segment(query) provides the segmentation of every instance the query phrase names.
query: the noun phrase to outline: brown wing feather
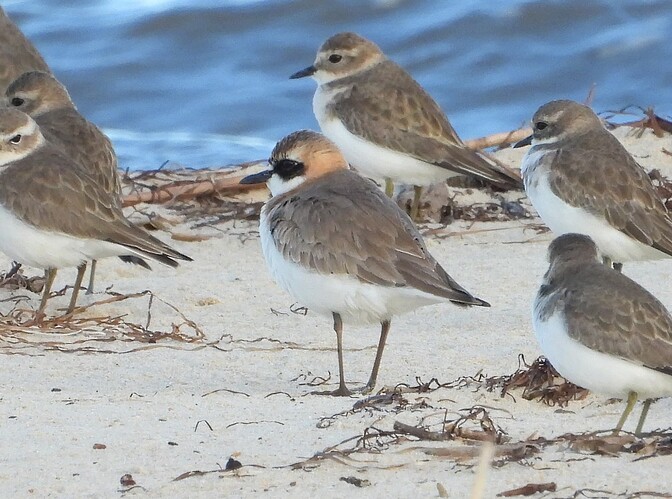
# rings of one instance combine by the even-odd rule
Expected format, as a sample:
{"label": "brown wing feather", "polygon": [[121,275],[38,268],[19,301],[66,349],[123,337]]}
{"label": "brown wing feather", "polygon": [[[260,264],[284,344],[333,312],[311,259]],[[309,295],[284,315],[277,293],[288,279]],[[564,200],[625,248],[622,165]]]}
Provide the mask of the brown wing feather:
{"label": "brown wing feather", "polygon": [[565,315],[571,336],[591,349],[637,362],[652,368],[664,370],[672,365],[672,318],[664,305],[645,289],[625,276],[598,263],[583,268],[578,272],[567,272],[565,281],[559,285],[568,289],[564,297]]}
{"label": "brown wing feather", "polygon": [[672,222],[668,212],[644,169],[638,164],[614,136],[607,131],[600,130],[585,135],[579,143],[574,144],[572,148],[561,148],[553,160],[549,182],[552,190],[572,206],[585,208],[597,216],[606,219],[609,224],[633,238],[672,256]]}
{"label": "brown wing feather", "polygon": [[49,112],[39,116],[36,120],[43,134],[48,141],[60,148],[73,160],[77,163],[107,191],[121,195],[121,185],[117,165],[117,159],[111,141],[97,126],[87,120],[75,109],[68,108]]}
{"label": "brown wing feather", "polygon": [[[386,60],[364,74],[357,74],[357,80],[338,80],[337,85],[352,85],[351,90],[338,94],[332,107],[349,131],[379,145],[393,148],[415,158],[461,174],[472,175],[504,187],[521,187],[521,179],[489,162],[481,156],[465,147],[439,106],[410,75],[392,61]],[[380,127],[381,120],[385,121],[390,126]]]}
{"label": "brown wing feather", "polygon": [[33,45],[13,22],[9,19],[0,6],[0,93],[3,94],[7,86],[19,76],[25,72],[35,70],[50,72],[50,69],[42,57]]}
{"label": "brown wing feather", "polygon": [[77,237],[103,240],[126,246],[154,259],[171,266],[177,265],[173,258],[185,260],[189,258],[129,222],[123,215],[113,196],[95,183],[90,177],[53,145],[47,144],[23,159],[9,164],[2,174],[12,177],[13,182],[0,182],[0,203],[9,209],[24,222],[44,229],[63,233]]}
{"label": "brown wing feather", "polygon": [[472,296],[451,278],[428,252],[419,233],[405,213],[380,191],[374,183],[349,170],[343,170],[328,174],[305,184],[299,189],[274,198],[266,204],[265,211],[276,246],[285,258],[322,274],[347,274],[357,277],[360,281],[388,287],[411,287],[464,304],[483,305],[488,304]]}

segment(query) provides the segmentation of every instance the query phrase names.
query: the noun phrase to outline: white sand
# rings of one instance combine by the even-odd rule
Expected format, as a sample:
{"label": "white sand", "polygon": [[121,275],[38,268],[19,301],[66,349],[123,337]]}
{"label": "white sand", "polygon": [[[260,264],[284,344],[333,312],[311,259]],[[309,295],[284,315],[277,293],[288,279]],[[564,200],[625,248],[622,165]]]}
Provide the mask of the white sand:
{"label": "white sand", "polygon": [[[522,399],[518,391],[514,399],[473,387],[437,390],[427,394],[404,394],[409,405],[401,412],[396,404],[341,415],[325,425],[323,418],[352,409],[359,399],[312,396],[304,381],[331,373],[330,389],[335,387],[337,367],[335,337],[329,320],[311,313],[305,316],[288,312],[293,300],[274,284],[266,271],[254,225],[238,222],[198,231],[212,238],[195,243],[172,242],[195,260],[174,270],[155,265],[152,273],[112,259],[99,263],[98,284],[128,293],[150,289],[199,325],[207,340],[192,344],[164,339],[155,344],[121,340],[119,333],[94,330],[69,334],[4,331],[0,337],[4,376],[0,396],[0,497],[118,497],[122,474],[131,474],[138,485],[123,495],[158,497],[209,497],[248,496],[267,491],[274,497],[341,497],[346,496],[439,497],[438,483],[454,498],[468,497],[475,480],[474,459],[459,463],[450,458],[430,455],[417,448],[457,449],[469,444],[465,441],[443,442],[409,441],[391,444],[378,452],[363,452],[307,464],[294,471],[291,466],[372,427],[389,432],[395,420],[440,431],[439,422],[477,404],[485,407],[514,443],[535,434],[546,438],[613,427],[623,407],[596,394],[561,409]],[[532,362],[540,353],[530,325],[530,306],[546,264],[545,252],[552,235],[535,232],[536,219],[513,222],[453,224],[426,240],[430,250],[458,282],[493,305],[491,309],[462,310],[449,304],[428,307],[394,320],[379,376],[379,388],[435,378],[443,383],[481,371],[492,376],[514,372],[519,352]],[[511,463],[488,470],[484,498],[529,483],[556,482],[559,490],[544,497],[572,497],[576,490],[586,488],[622,493],[646,490],[671,493],[670,456],[634,462],[635,454],[607,457],[576,451],[558,443],[519,463]],[[374,327],[352,327],[345,324],[346,374],[350,386],[365,383],[372,364],[379,331]],[[626,264],[625,271],[672,307],[672,262]],[[662,147],[672,149],[670,139],[627,139],[642,164],[672,173],[672,157],[660,153]],[[129,322],[145,322],[147,297],[87,309],[84,316],[128,314]],[[653,405],[644,429],[670,428],[671,399]],[[152,329],[167,331],[180,316],[160,302],[153,309]],[[244,465],[240,470],[173,480],[186,472],[216,470],[232,455]],[[40,298],[36,294],[2,289],[0,299],[26,294],[25,307],[36,307]],[[55,289],[71,283],[75,270],[62,270]],[[522,152],[507,150],[498,155],[516,165]],[[49,312],[66,305],[69,295],[50,301]],[[342,476],[369,480],[361,489],[342,480]],[[82,305],[106,297],[99,294],[82,298]],[[640,406],[625,427],[633,431]],[[355,447],[353,440],[339,447],[343,451]],[[13,304],[3,302],[0,309],[5,314]],[[7,269],[9,261],[2,257],[0,266]],[[99,336],[117,341],[92,341]]]}

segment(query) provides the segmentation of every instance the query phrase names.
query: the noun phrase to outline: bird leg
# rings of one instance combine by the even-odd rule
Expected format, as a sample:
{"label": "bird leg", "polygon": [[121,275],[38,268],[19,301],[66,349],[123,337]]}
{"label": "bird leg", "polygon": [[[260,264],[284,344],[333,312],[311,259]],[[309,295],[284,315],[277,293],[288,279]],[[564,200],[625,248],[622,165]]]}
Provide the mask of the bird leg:
{"label": "bird leg", "polygon": [[334,326],[333,325],[337,338],[337,348],[339,368],[339,389],[332,391],[323,391],[313,392],[313,394],[321,395],[342,396],[350,396],[351,394],[345,383],[343,356],[342,333],[342,319],[338,313],[333,312]]}
{"label": "bird leg", "polygon": [[95,260],[95,259],[91,261],[90,274],[89,281],[87,289],[86,294],[89,295],[94,293],[94,283],[97,260]]}
{"label": "bird leg", "polygon": [[392,180],[390,179],[385,179],[385,193],[387,197],[392,198],[394,193],[394,184]]}
{"label": "bird leg", "polygon": [[635,436],[640,436],[642,428],[652,402],[652,399],[646,399],[644,402],[641,414],[635,431]]}
{"label": "bird leg", "polygon": [[378,346],[374,363],[370,377],[366,385],[361,391],[363,394],[370,393],[375,388],[377,377],[384,349],[391,324],[391,320],[386,320],[381,323],[381,331]]}
{"label": "bird leg", "polygon": [[79,292],[87,265],[86,261],[77,267],[78,272],[72,293],[71,298],[66,314],[71,314],[74,310]]}
{"label": "bird leg", "polygon": [[35,323],[40,322],[44,316],[44,311],[46,307],[47,301],[51,291],[51,288],[56,277],[57,269],[51,268],[45,270],[45,282],[42,296],[39,307],[35,315]]}
{"label": "bird leg", "polygon": [[[638,397],[637,393],[633,391],[629,392],[626,406],[621,416],[615,429],[613,430],[612,435],[618,435],[622,429],[623,426],[629,415],[632,411],[637,401]],[[644,423],[642,422],[640,416],[640,422]]]}
{"label": "bird leg", "polygon": [[414,186],[414,196],[413,201],[409,215],[414,222],[418,221],[419,208],[422,191],[422,186]]}

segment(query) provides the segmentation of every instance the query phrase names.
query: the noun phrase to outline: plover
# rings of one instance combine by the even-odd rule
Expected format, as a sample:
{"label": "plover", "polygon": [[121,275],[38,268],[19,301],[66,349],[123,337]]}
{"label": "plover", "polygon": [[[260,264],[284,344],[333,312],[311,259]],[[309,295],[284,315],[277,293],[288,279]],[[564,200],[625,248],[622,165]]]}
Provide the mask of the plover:
{"label": "plover", "polygon": [[291,79],[311,76],[318,84],[313,101],[314,113],[323,133],[337,145],[352,166],[367,177],[386,180],[386,194],[392,196],[393,181],[415,186],[415,197],[411,212],[412,218],[416,219],[421,188],[460,174],[476,177],[502,188],[522,188],[520,178],[484,158],[465,146],[436,102],[404,69],[386,57],[376,44],[354,33],[339,33],[326,40],[319,49],[314,64],[291,75]]}
{"label": "plover", "polygon": [[381,323],[381,331],[377,352],[370,377],[362,392],[373,391],[392,317],[422,306],[448,301],[461,305],[490,306],[487,302],[474,297],[452,279],[426,249],[420,234],[408,216],[371,181],[351,170],[336,145],[319,133],[303,130],[289,135],[276,144],[269,161],[270,168],[245,178],[240,182],[247,184],[266,182],[273,196],[263,207],[260,219],[261,244],[266,261],[276,282],[310,310],[333,318],[337,341],[339,368],[339,387],[333,395],[350,395],[345,382],[343,362],[342,322]]}
{"label": "plover", "polygon": [[[112,196],[112,200],[121,208],[121,183],[118,171],[117,158],[111,141],[99,128],[81,115],[76,108],[66,88],[50,73],[39,71],[31,71],[23,74],[10,84],[5,93],[7,105],[15,107],[29,115],[37,122],[44,137],[78,164],[105,190]],[[87,293],[93,293],[96,263],[94,259],[91,266],[89,283]],[[138,264],[137,257],[123,256],[122,259]]]}
{"label": "plover", "polygon": [[12,20],[11,20],[0,6],[0,92],[4,92],[7,86],[15,79],[24,72],[34,70],[50,71],[48,66],[38,51],[34,46],[25,36]]}
{"label": "plover", "polygon": [[18,262],[45,270],[46,282],[41,302],[35,317],[42,316],[57,269],[65,267],[78,267],[78,275],[67,313],[73,312],[87,261],[111,256],[132,255],[151,259],[173,267],[178,265],[177,259],[191,261],[189,257],[173,249],[128,221],[110,194],[59,149],[44,138],[36,122],[26,114],[14,108],[0,109],[0,234],[0,250]]}
{"label": "plover", "polygon": [[646,400],[635,433],[640,433],[652,399],[672,395],[672,318],[664,305],[645,289],[624,275],[600,263],[597,246],[587,235],[568,233],[552,241],[548,251],[550,266],[545,275],[534,304],[533,325],[543,353],[560,374],[572,382],[597,393],[612,397],[627,398],[627,405],[613,433],[619,432],[638,399]]}
{"label": "plover", "polygon": [[532,119],[533,135],[519,142],[516,147],[532,144],[521,164],[526,192],[543,221],[555,234],[580,233],[590,236],[597,245],[607,264],[613,263],[615,268],[620,270],[624,261],[656,259],[672,255],[672,219],[647,174],[613,135],[605,128],[597,115],[587,106],[568,100],[556,100],[541,106]]}

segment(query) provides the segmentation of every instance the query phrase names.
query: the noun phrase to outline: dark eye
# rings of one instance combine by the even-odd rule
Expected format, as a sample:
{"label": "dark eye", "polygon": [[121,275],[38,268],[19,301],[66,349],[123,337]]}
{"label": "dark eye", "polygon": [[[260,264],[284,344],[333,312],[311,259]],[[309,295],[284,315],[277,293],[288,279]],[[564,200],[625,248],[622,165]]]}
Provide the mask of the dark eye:
{"label": "dark eye", "polygon": [[284,180],[288,180],[295,177],[303,174],[305,169],[304,164],[298,161],[293,160],[285,158],[276,161],[273,165],[273,172],[278,175]]}
{"label": "dark eye", "polygon": [[11,100],[11,104],[16,107],[17,107],[21,106],[24,102],[24,99],[18,98],[19,97],[15,97]]}
{"label": "dark eye", "polygon": [[18,134],[10,138],[10,143],[15,144],[19,144],[22,138],[23,137],[19,134]]}
{"label": "dark eye", "polygon": [[535,123],[535,128],[538,130],[544,130],[549,125],[545,122],[541,121]]}
{"label": "dark eye", "polygon": [[342,60],[342,56],[338,54],[333,54],[329,56],[328,60],[332,63],[337,63],[341,61]]}

